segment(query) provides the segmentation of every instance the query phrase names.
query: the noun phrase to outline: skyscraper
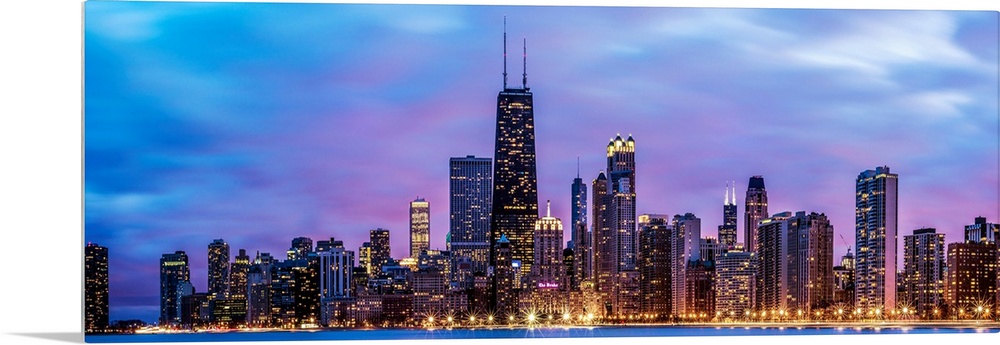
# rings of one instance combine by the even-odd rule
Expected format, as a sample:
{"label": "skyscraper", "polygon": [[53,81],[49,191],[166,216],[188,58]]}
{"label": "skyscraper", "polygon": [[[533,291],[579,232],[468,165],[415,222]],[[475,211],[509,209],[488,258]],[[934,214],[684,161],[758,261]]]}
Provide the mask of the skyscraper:
{"label": "skyscraper", "polygon": [[856,180],[856,238],[855,307],[867,311],[884,312],[896,307],[897,240],[898,208],[898,175],[890,173],[889,167],[884,166],[862,172]]}
{"label": "skyscraper", "polygon": [[109,324],[109,291],[108,248],[94,243],[88,243],[85,248],[85,270],[84,274],[85,284],[84,294],[85,298],[85,332],[92,333],[106,330]]}
{"label": "skyscraper", "polygon": [[744,237],[745,247],[747,251],[757,251],[757,237],[756,235],[758,222],[765,218],[769,217],[767,194],[762,176],[756,175],[749,179],[745,202],[745,209]]}
{"label": "skyscraper", "polygon": [[756,252],[757,260],[756,282],[754,288],[755,309],[770,311],[788,308],[788,251],[787,238],[789,223],[785,221],[791,217],[791,212],[782,212],[760,221],[757,231],[756,243],[758,248]]}
{"label": "skyscraper", "polygon": [[716,282],[715,307],[720,317],[732,319],[742,318],[752,310],[754,304],[753,287],[755,283],[756,265],[755,253],[738,250],[734,248],[721,254],[716,257],[715,266]]}
{"label": "skyscraper", "polygon": [[246,253],[246,249],[239,249],[235,261],[231,264],[230,277],[229,294],[230,298],[237,300],[242,300],[245,304],[248,291],[248,273],[250,265],[250,258]]}
{"label": "skyscraper", "polygon": [[429,249],[430,221],[430,216],[429,203],[422,198],[418,198],[409,204],[410,217],[410,257],[415,258],[419,256],[422,251]]}
{"label": "skyscraper", "polygon": [[[512,261],[519,261],[525,273],[530,272],[534,257],[534,244],[533,240],[534,224],[538,217],[537,181],[533,103],[533,95],[527,85],[526,68],[526,48],[524,53],[525,67],[521,87],[512,87],[507,85],[506,58],[506,29],[504,29],[504,80],[503,89],[497,96],[497,107],[492,206],[490,233],[490,243],[495,243],[505,234],[509,242]],[[496,265],[496,249],[491,252],[491,265]]]}
{"label": "skyscraper", "polygon": [[163,254],[160,260],[160,311],[159,324],[164,325],[179,323],[181,314],[179,307],[178,288],[181,283],[190,281],[190,273],[188,265],[188,257],[184,251],[176,251],[175,253],[169,254]]}
{"label": "skyscraper", "polygon": [[492,159],[472,156],[465,157],[451,157],[450,162],[450,217],[449,248],[457,256],[470,257],[472,264],[472,271],[485,273],[489,263],[490,243],[490,214],[492,206]]}
{"label": "skyscraper", "polygon": [[383,267],[391,261],[391,256],[389,235],[389,231],[381,228],[370,230],[370,262],[371,268],[369,272],[369,276],[376,276],[381,273]]}
{"label": "skyscraper", "polygon": [[670,232],[669,215],[642,214],[638,217],[639,229],[639,246],[638,257],[640,308],[640,313],[656,314],[658,318],[664,318],[671,313],[671,259]]}
{"label": "skyscraper", "polygon": [[672,280],[671,284],[672,302],[672,314],[677,316],[694,311],[689,311],[685,309],[691,296],[687,295],[688,290],[686,278],[689,262],[700,260],[701,219],[691,213],[687,213],[683,215],[674,215],[672,222],[672,230],[670,238],[671,246],[671,270]]}
{"label": "skyscraper", "polygon": [[562,264],[563,225],[560,219],[551,216],[550,208],[547,204],[547,211],[545,216],[536,221],[534,238],[535,242],[534,259],[533,272],[532,270],[533,281],[536,288],[545,289],[558,288],[564,274]]}
{"label": "skyscraper", "polygon": [[723,249],[726,250],[734,248],[737,242],[737,211],[735,186],[732,186],[732,198],[730,201],[730,186],[727,185],[726,195],[724,199],[723,214],[723,224],[718,227],[718,239]]}
{"label": "skyscraper", "polygon": [[612,292],[615,262],[613,258],[615,248],[611,238],[613,234],[607,224],[607,209],[608,205],[605,199],[608,194],[608,185],[606,175],[601,171],[598,176],[592,181],[593,193],[592,197],[593,213],[593,222],[591,234],[592,242],[592,276],[595,282],[594,286],[601,296],[606,296]]}
{"label": "skyscraper", "polygon": [[208,246],[208,294],[217,298],[227,298],[230,288],[230,278],[229,245],[222,239],[214,239]]}
{"label": "skyscraper", "polygon": [[592,236],[589,231],[587,215],[587,186],[583,182],[579,175],[579,166],[578,173],[571,186],[571,244],[570,249],[573,250],[574,257],[572,273],[573,273],[571,290],[578,290],[579,284],[585,279],[590,279],[592,272]]}
{"label": "skyscraper", "polygon": [[911,308],[922,318],[932,317],[934,308],[938,308],[944,303],[945,275],[946,270],[945,257],[945,235],[937,233],[935,228],[915,229],[912,235],[904,236],[904,265],[903,286],[904,296],[901,296],[902,301]]}
{"label": "skyscraper", "polygon": [[[997,288],[996,278],[996,244],[989,242],[960,242],[948,244],[947,257],[947,268],[948,280],[945,299],[954,316],[961,318],[976,317],[977,308],[981,307],[988,308],[995,312],[995,292]],[[959,314],[961,310],[963,315]]]}
{"label": "skyscraper", "polygon": [[834,301],[833,246],[833,238],[834,228],[825,214],[812,212],[808,213],[801,211],[788,219],[787,250],[788,273],[784,283],[787,287],[789,299],[788,308],[809,312],[832,305]]}
{"label": "skyscraper", "polygon": [[[635,162],[635,141],[630,135],[627,140],[619,136],[609,141],[607,148],[607,177],[602,173],[594,183],[595,227],[594,255],[595,259],[595,273],[598,290],[608,306],[604,310],[616,314],[624,313],[623,307],[638,308],[638,274],[636,267],[638,241],[636,223]],[[624,286],[635,287],[634,291],[621,291]],[[598,186],[598,182],[606,185]]]}

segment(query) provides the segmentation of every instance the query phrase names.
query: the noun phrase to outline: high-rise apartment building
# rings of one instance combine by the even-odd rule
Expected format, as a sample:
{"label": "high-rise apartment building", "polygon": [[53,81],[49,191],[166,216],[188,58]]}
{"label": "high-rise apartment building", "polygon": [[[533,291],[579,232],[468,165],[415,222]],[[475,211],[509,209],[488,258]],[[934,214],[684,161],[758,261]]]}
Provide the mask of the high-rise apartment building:
{"label": "high-rise apartment building", "polygon": [[246,253],[246,249],[239,249],[238,254],[230,266],[230,275],[229,294],[230,298],[236,300],[241,300],[246,303],[248,288],[248,274],[251,263],[250,258]]}
{"label": "high-rise apartment building", "polygon": [[370,248],[369,263],[370,267],[369,276],[376,276],[381,273],[383,267],[389,263],[392,259],[391,257],[389,231],[381,228],[370,230]]}
{"label": "high-rise apartment building", "polygon": [[726,196],[725,194],[723,209],[723,224],[718,227],[718,240],[721,245],[723,250],[729,250],[735,247],[737,243],[737,210],[735,186],[732,186],[732,198],[730,201],[730,186],[727,185]]}
{"label": "high-rise apartment building", "polygon": [[609,229],[607,218],[608,204],[605,199],[608,195],[608,181],[603,171],[592,181],[593,192],[592,199],[592,219],[593,223],[591,232],[592,244],[592,274],[595,288],[601,296],[607,296],[611,294],[614,286],[614,268],[617,264],[613,259],[616,248],[612,238],[613,233]]}
{"label": "high-rise apartment building", "polygon": [[860,173],[856,181],[856,236],[855,307],[874,314],[883,313],[896,307],[896,293],[898,214],[898,175],[891,173],[888,166],[882,166],[872,170],[867,170]]}
{"label": "high-rise apartment building", "polygon": [[715,264],[716,283],[715,304],[715,309],[721,319],[739,319],[749,315],[754,305],[753,287],[755,283],[756,265],[755,253],[738,250],[734,248],[727,251],[716,257]]}
{"label": "high-rise apartment building", "polygon": [[471,259],[471,271],[485,273],[489,262],[490,244],[489,240],[490,222],[490,215],[492,204],[492,159],[472,156],[463,157],[452,157],[449,162],[450,172],[450,227],[448,247],[457,256],[463,256]]}
{"label": "high-rise apartment building", "polygon": [[683,215],[674,215],[671,226],[672,230],[670,238],[671,246],[671,272],[672,314],[677,316],[690,313],[695,311],[684,309],[689,305],[688,300],[694,297],[687,295],[688,290],[686,278],[690,262],[700,260],[700,248],[701,220],[692,213],[687,213]]}
{"label": "high-rise apartment building", "polygon": [[[504,32],[504,79],[503,90],[497,95],[497,106],[492,205],[490,233],[490,243],[496,243],[504,234],[509,242],[512,261],[520,261],[523,273],[530,272],[534,257],[534,224],[538,217],[537,181],[533,103],[533,94],[527,85],[525,52],[525,70],[520,88],[507,85],[506,60],[506,32]],[[496,265],[496,250],[491,253],[491,265]]]}
{"label": "high-rise apartment building", "polygon": [[208,246],[208,294],[214,298],[226,298],[230,291],[230,278],[229,245],[222,239],[214,239]]}
{"label": "high-rise apartment building", "polygon": [[745,206],[744,210],[745,214],[744,219],[744,238],[745,250],[750,251],[757,251],[757,237],[758,223],[765,218],[769,218],[768,207],[768,199],[763,177],[759,175],[750,177],[746,193]]}
{"label": "high-rise apartment building", "polygon": [[826,308],[834,303],[833,242],[834,229],[826,215],[813,212],[809,213],[801,211],[787,220],[787,264],[788,273],[785,284],[788,290],[788,306],[789,310],[810,312],[814,310]]}
{"label": "high-rise apartment building", "polygon": [[922,318],[934,317],[932,311],[937,308],[941,308],[944,302],[945,275],[946,271],[945,256],[945,235],[941,233],[936,233],[936,229],[932,228],[915,229],[911,235],[904,236],[903,253],[904,270],[902,280],[904,296],[900,296],[900,300]]}
{"label": "high-rise apartment building", "polygon": [[188,264],[188,257],[184,251],[177,251],[174,253],[162,255],[160,261],[160,312],[159,323],[162,325],[175,324],[180,322],[181,314],[179,308],[179,304],[178,288],[181,283],[190,281],[190,272]]}
{"label": "high-rise apartment building", "polygon": [[961,242],[948,244],[947,257],[947,280],[945,300],[950,307],[953,317],[966,318],[973,318],[979,307],[988,308],[994,312],[996,307],[995,295],[997,287],[996,282],[996,254],[997,249],[995,243],[985,242]]}
{"label": "high-rise apartment building", "polygon": [[639,276],[639,294],[640,298],[639,307],[641,313],[654,315],[658,318],[666,318],[671,312],[672,295],[671,290],[671,268],[670,217],[666,215],[652,214],[643,214],[638,217],[639,237],[638,266]]}
{"label": "high-rise apartment building", "polygon": [[422,251],[429,249],[430,230],[430,209],[429,202],[421,198],[415,200],[410,202],[409,206],[410,224],[410,257],[415,258],[419,256]]}
{"label": "high-rise apartment building", "polygon": [[291,246],[287,252],[286,258],[290,260],[304,259],[309,253],[313,251],[313,242],[311,238],[305,237],[295,237],[291,242]]}
{"label": "high-rise apartment building", "polygon": [[788,243],[789,224],[788,219],[792,217],[791,212],[781,212],[760,221],[756,231],[757,261],[756,282],[754,288],[755,309],[765,311],[784,310],[788,308]]}
{"label": "high-rise apartment building", "polygon": [[109,327],[109,289],[108,248],[94,243],[88,243],[85,248],[84,257],[85,270],[84,275],[85,283],[84,287],[85,305],[84,329],[86,333],[102,332]]}

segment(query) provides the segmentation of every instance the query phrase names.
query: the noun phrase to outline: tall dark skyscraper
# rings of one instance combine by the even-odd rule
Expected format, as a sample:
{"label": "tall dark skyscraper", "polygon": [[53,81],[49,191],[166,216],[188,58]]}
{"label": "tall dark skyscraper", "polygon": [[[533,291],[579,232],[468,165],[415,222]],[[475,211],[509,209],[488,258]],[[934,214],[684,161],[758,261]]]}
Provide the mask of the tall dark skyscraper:
{"label": "tall dark skyscraper", "polygon": [[89,333],[101,331],[107,329],[109,322],[109,290],[108,251],[107,247],[100,246],[94,243],[88,243],[85,248],[85,270],[84,274],[85,282],[85,332]]}
{"label": "tall dark skyscraper", "polygon": [[371,271],[369,271],[369,276],[376,276],[381,273],[383,267],[391,261],[390,242],[389,231],[381,228],[370,230],[370,259]]}
{"label": "tall dark skyscraper", "polygon": [[[724,199],[723,216],[723,224],[718,227],[718,240],[724,251],[725,250],[733,249],[736,245],[737,241],[737,211],[735,185],[731,186],[727,185],[726,194]],[[732,189],[732,200],[730,200],[730,186]]]}
{"label": "tall dark skyscraper", "polygon": [[208,293],[216,298],[225,298],[229,294],[230,276],[229,246],[223,239],[216,239],[208,245]]}
{"label": "tall dark skyscraper", "polygon": [[[530,272],[534,257],[534,244],[533,240],[534,224],[538,217],[538,208],[533,97],[527,84],[526,71],[526,52],[525,56],[525,69],[521,87],[512,87],[507,85],[506,60],[506,32],[504,32],[504,86],[497,99],[496,134],[495,145],[491,227],[490,225],[490,243],[495,245],[503,234],[509,241],[512,262],[521,262],[521,271],[525,277]],[[491,265],[496,265],[496,253],[495,246],[491,246]]]}
{"label": "tall dark skyscraper", "polygon": [[230,266],[230,278],[229,295],[231,299],[246,301],[248,289],[248,273],[251,262],[250,263],[250,258],[246,253],[246,249],[239,249],[238,254]]}
{"label": "tall dark skyscraper", "polygon": [[745,209],[744,239],[746,251],[757,252],[757,223],[762,220],[769,217],[767,205],[768,205],[767,194],[762,176],[757,175],[750,177],[746,194],[745,205]]}
{"label": "tall dark skyscraper", "polygon": [[896,293],[898,214],[898,175],[890,173],[889,167],[884,166],[871,170],[861,172],[856,181],[856,239],[855,306],[866,312],[873,310],[880,312],[895,308],[896,304]]}
{"label": "tall dark skyscraper", "polygon": [[181,313],[179,309],[179,304],[178,287],[183,282],[190,282],[190,272],[188,264],[188,257],[184,251],[176,251],[175,253],[169,254],[163,254],[160,260],[160,311],[159,324],[166,325],[180,322]]}
{"label": "tall dark skyscraper", "polygon": [[585,279],[589,279],[592,271],[592,248],[591,235],[588,228],[587,211],[587,186],[580,177],[578,167],[578,173],[571,186],[571,244],[570,249],[573,249],[574,257],[571,282],[572,282],[570,289],[575,290],[579,288],[579,283]]}
{"label": "tall dark skyscraper", "polygon": [[471,259],[472,271],[485,273],[489,264],[490,242],[490,214],[492,206],[492,193],[493,179],[491,158],[470,156],[463,157],[452,157],[449,162],[450,178],[450,209],[449,248],[457,256],[465,256]]}

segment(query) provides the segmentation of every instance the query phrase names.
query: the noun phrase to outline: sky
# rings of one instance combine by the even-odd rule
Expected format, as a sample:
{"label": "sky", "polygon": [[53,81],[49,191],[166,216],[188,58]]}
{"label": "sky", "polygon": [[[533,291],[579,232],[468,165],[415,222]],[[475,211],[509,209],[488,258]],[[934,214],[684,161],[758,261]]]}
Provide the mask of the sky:
{"label": "sky", "polygon": [[[606,165],[605,146],[618,134],[636,139],[637,212],[681,215],[690,211],[702,219],[702,236],[717,236],[726,184],[736,182],[740,239],[743,243],[743,201],[749,176],[763,175],[768,192],[770,213],[803,211],[825,213],[834,227],[836,259],[854,245],[854,181],[862,171],[885,165],[899,176],[899,242],[917,228],[936,227],[950,243],[961,240],[963,227],[979,216],[1000,222],[1000,122],[998,114],[998,13],[994,11],[927,11],[382,5],[88,2],[83,5],[84,240],[110,248],[111,319],[158,318],[158,258],[181,249],[189,255],[193,283],[197,291],[206,291],[207,246],[216,237],[226,240],[234,256],[239,248],[282,257],[293,237],[336,238],[355,251],[373,228],[390,229],[393,258],[408,255],[408,203],[420,196],[431,203],[431,248],[443,248],[448,226],[448,158],[493,155],[497,93],[502,89],[504,19],[506,15],[509,84],[519,86],[524,68],[534,97],[539,203],[552,200],[552,214],[568,224],[571,182],[578,174],[589,184]],[[522,65],[522,43],[527,49],[526,66]]]}

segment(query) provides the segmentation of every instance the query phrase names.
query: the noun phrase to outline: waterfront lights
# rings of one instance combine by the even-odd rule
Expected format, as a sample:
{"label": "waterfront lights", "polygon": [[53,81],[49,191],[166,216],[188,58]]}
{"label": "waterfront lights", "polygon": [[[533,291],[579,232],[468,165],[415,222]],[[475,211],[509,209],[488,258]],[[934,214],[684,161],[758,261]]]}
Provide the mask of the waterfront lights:
{"label": "waterfront lights", "polygon": [[568,313],[564,313],[563,316],[563,320],[566,321],[570,320],[570,314]]}

